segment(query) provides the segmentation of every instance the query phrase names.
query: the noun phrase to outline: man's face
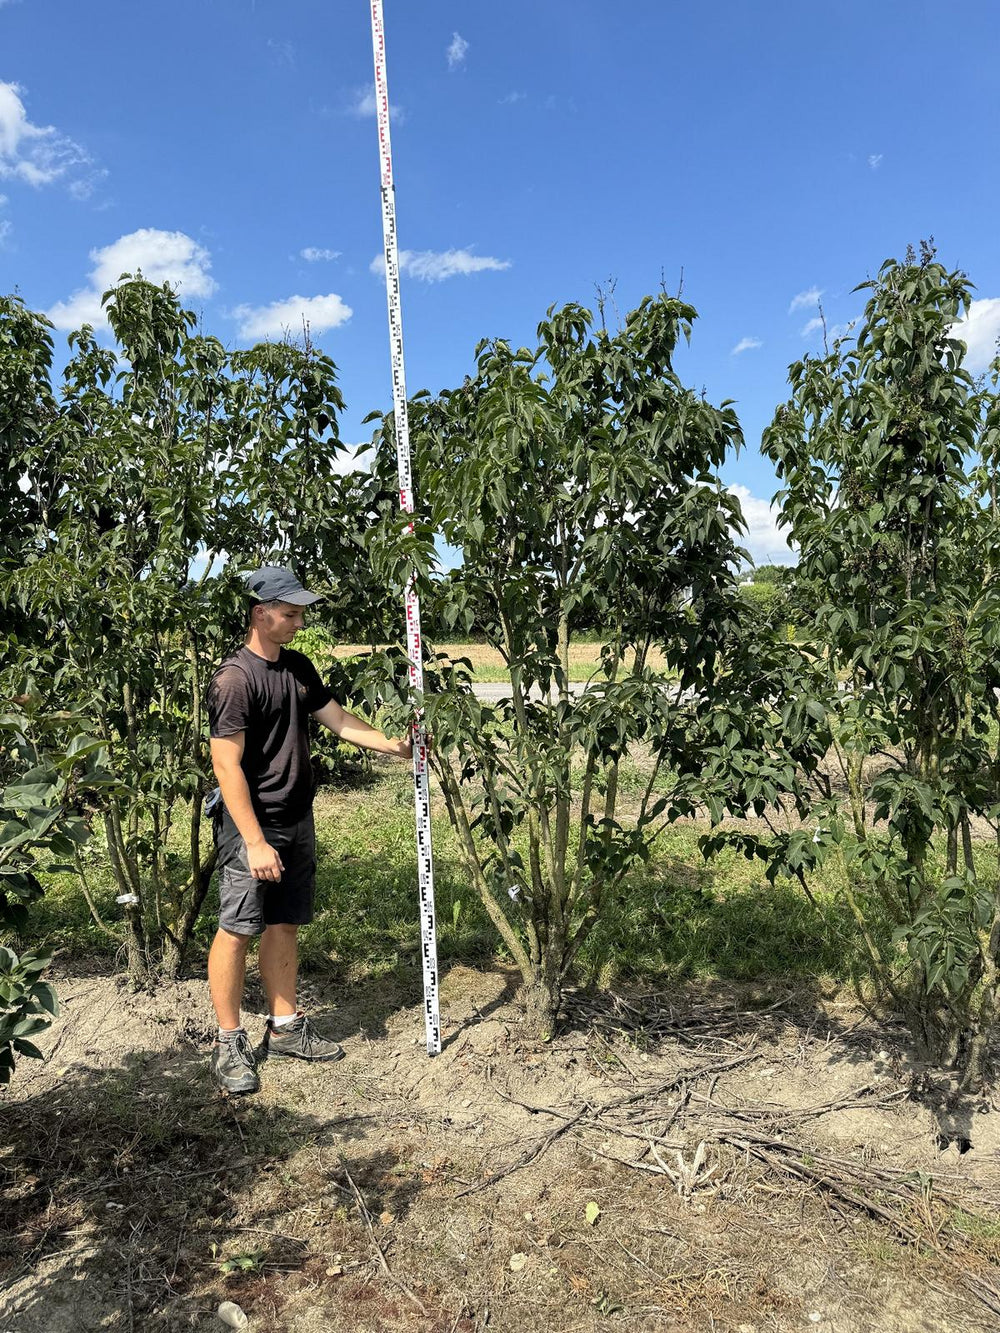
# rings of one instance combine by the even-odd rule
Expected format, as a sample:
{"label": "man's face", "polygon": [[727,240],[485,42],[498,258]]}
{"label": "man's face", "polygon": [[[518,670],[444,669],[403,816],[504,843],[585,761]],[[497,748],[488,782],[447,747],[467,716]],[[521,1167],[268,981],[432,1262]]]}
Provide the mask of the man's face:
{"label": "man's face", "polygon": [[260,630],[270,641],[281,644],[290,643],[296,634],[304,625],[304,608],[285,602],[276,602],[261,607],[258,613],[260,617]]}

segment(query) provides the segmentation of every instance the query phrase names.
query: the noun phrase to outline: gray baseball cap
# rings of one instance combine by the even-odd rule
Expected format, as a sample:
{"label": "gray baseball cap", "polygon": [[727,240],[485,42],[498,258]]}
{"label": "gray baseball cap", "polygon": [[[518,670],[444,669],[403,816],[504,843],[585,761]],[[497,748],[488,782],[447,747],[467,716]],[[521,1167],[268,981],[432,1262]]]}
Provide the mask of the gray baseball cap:
{"label": "gray baseball cap", "polygon": [[322,595],[306,590],[292,572],[287,568],[276,566],[266,566],[242,575],[248,595],[259,601],[280,601],[299,606],[310,605],[321,599]]}

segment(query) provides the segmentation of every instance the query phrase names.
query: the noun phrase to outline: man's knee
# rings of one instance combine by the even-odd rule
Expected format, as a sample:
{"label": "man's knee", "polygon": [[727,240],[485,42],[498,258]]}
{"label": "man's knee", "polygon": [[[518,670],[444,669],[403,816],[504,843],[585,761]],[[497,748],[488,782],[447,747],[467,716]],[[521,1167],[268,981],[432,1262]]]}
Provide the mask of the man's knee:
{"label": "man's knee", "polygon": [[217,931],[215,942],[230,950],[246,952],[256,936],[252,934],[242,934],[232,931],[220,926]]}

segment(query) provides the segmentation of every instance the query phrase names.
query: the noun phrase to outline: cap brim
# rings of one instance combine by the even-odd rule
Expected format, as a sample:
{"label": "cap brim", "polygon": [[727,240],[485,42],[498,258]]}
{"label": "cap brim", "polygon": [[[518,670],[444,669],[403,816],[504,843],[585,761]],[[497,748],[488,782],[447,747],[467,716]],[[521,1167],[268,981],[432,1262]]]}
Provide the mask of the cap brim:
{"label": "cap brim", "polygon": [[322,599],[323,595],[314,593],[303,589],[299,592],[284,594],[280,596],[277,600],[283,601],[293,605],[302,606],[308,606]]}

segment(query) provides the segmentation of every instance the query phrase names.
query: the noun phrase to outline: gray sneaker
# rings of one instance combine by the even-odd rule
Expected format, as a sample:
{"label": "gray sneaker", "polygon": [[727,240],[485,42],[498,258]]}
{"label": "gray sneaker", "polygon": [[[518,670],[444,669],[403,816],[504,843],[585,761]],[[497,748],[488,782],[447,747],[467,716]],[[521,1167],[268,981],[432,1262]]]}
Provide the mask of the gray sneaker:
{"label": "gray sneaker", "polygon": [[268,1020],[259,1052],[262,1058],[292,1058],[310,1061],[337,1061],[346,1054],[338,1044],[320,1035],[301,1011],[291,1022],[276,1027]]}
{"label": "gray sneaker", "polygon": [[245,1031],[241,1030],[224,1037],[218,1035],[213,1049],[211,1061],[211,1074],[214,1082],[221,1089],[231,1094],[252,1093],[259,1090],[260,1085],[253,1048]]}

